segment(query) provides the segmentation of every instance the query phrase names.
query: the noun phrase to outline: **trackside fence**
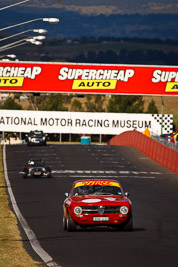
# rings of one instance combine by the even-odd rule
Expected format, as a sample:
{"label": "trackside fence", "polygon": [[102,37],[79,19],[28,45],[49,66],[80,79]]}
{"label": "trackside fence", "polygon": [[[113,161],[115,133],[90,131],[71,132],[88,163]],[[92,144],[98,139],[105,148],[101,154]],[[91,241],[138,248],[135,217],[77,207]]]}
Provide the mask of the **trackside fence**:
{"label": "trackside fence", "polygon": [[135,131],[128,131],[116,136],[115,136],[109,141],[109,145],[120,145],[133,146],[140,150],[143,153],[155,161],[171,170],[172,171],[178,174],[178,151],[177,151],[166,146],[165,145],[160,143],[153,139],[146,136],[139,132]]}

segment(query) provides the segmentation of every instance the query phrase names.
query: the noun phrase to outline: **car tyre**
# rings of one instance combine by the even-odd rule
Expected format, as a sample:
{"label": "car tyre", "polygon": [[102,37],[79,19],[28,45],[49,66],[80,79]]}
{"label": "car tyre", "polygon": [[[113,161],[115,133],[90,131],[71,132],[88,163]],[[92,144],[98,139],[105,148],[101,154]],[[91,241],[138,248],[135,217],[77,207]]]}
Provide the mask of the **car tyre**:
{"label": "car tyre", "polygon": [[70,216],[70,214],[68,214],[67,221],[67,229],[69,232],[77,230],[76,229],[76,224],[75,223]]}
{"label": "car tyre", "polygon": [[67,219],[65,215],[63,215],[63,229],[66,230],[67,230]]}
{"label": "car tyre", "polygon": [[132,216],[126,225],[125,224],[123,230],[126,231],[133,231],[133,219]]}
{"label": "car tyre", "polygon": [[24,179],[28,178],[27,177],[27,173],[24,173],[23,176]]}
{"label": "car tyre", "polygon": [[51,173],[47,173],[47,178],[51,178]]}

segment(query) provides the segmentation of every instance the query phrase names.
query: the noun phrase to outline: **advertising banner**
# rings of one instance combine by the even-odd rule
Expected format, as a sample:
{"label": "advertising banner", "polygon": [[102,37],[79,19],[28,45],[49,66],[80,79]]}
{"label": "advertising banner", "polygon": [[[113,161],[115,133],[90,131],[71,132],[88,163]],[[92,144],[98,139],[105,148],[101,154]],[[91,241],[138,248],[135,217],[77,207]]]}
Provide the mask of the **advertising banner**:
{"label": "advertising banner", "polygon": [[163,133],[171,133],[173,130],[173,115],[164,114],[164,117],[160,114],[139,114],[117,113],[100,113],[78,112],[65,112],[43,111],[36,111],[14,110],[0,110],[0,132],[23,132],[27,133],[33,130],[41,130],[47,133],[86,134],[117,135],[126,131],[136,130],[143,133],[146,127],[150,132],[160,136],[161,132]]}
{"label": "advertising banner", "polygon": [[137,95],[159,95],[166,96],[170,95],[174,96],[178,96],[178,67],[170,66],[129,65],[115,65],[93,64],[63,63],[24,62],[4,62],[0,61],[0,92],[25,92],[58,93],[69,93],[92,94],[106,94]]}

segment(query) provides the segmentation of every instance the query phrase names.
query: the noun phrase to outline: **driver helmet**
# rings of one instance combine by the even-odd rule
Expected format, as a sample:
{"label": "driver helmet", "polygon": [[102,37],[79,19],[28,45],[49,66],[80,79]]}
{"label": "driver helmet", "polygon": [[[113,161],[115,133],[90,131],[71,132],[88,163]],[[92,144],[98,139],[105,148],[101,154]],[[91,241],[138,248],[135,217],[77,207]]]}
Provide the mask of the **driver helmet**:
{"label": "driver helmet", "polygon": [[28,163],[28,165],[34,165],[34,161],[29,160]]}

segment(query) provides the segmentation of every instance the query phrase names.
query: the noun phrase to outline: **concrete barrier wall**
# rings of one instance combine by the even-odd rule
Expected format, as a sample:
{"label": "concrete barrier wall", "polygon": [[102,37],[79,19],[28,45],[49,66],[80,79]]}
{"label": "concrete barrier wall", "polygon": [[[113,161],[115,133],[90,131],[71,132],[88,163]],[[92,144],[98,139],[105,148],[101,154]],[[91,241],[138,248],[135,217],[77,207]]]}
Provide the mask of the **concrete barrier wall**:
{"label": "concrete barrier wall", "polygon": [[172,171],[178,174],[178,151],[172,149],[148,137],[139,132],[135,131],[128,131],[114,137],[109,141],[109,145],[124,145],[128,146],[130,145],[135,147],[141,151],[143,153],[155,161],[171,170]]}

